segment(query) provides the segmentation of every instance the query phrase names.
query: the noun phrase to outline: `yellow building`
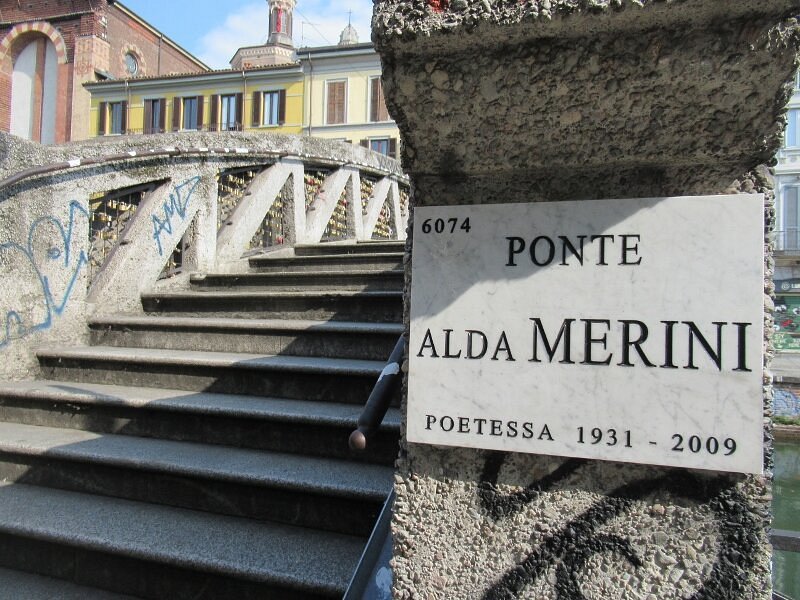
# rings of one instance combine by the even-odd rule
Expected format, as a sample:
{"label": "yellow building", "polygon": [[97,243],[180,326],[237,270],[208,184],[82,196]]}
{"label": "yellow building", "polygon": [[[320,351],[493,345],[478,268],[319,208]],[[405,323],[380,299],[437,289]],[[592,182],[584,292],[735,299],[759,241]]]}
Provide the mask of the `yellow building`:
{"label": "yellow building", "polygon": [[305,78],[304,111],[304,133],[315,136],[346,141],[368,147],[376,151],[396,157],[399,137],[398,128],[389,115],[384,102],[381,84],[381,67],[379,58],[370,43],[362,44],[350,44],[336,46],[298,49],[297,54],[302,65]]}
{"label": "yellow building", "polygon": [[127,134],[146,134],[173,131],[198,131],[258,130],[297,134],[303,131],[304,82],[301,65],[289,64],[238,71],[229,70],[204,73],[123,80],[108,80],[85,85],[92,97],[90,113],[91,136]]}
{"label": "yellow building", "polygon": [[269,38],[265,45],[240,48],[231,60],[231,69],[190,74],[102,81],[84,84],[91,95],[91,136],[155,133],[173,131],[215,131],[244,130],[306,135],[340,140],[364,146],[398,158],[399,130],[386,111],[382,93],[380,60],[371,43],[359,43],[355,30],[349,24],[342,33],[337,46],[294,49],[291,44],[292,15],[296,0],[269,0],[270,24]]}

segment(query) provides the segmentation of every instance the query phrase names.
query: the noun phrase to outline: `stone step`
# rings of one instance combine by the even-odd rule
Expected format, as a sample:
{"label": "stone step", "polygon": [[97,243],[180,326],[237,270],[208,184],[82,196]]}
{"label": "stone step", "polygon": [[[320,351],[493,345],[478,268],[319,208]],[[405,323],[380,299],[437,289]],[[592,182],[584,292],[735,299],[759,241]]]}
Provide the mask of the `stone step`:
{"label": "stone step", "polygon": [[327,254],[287,257],[254,256],[249,259],[249,266],[253,272],[287,272],[320,271],[369,270],[386,270],[401,269],[403,265],[403,252],[388,252],[386,253],[354,254]]}
{"label": "stone step", "polygon": [[31,573],[0,568],[0,588],[5,599],[31,600],[136,600],[134,597],[105,591],[79,585],[50,577],[46,577]]}
{"label": "stone step", "polygon": [[296,256],[301,256],[341,254],[359,254],[404,252],[405,246],[405,241],[368,241],[355,243],[352,242],[311,244],[305,244],[295,245],[294,252]]}
{"label": "stone step", "polygon": [[0,384],[0,420],[8,422],[184,441],[347,459],[392,466],[398,452],[399,443],[400,414],[398,408],[390,408],[381,428],[370,442],[370,452],[352,452],[346,442],[357,422],[362,407],[358,405],[222,394],[142,387],[35,380]]}
{"label": "stone step", "polygon": [[178,600],[204,598],[247,600],[269,598],[342,598],[365,542],[361,537],[133,501],[15,483],[0,483],[0,566],[63,578],[85,585],[146,598],[168,598]]}
{"label": "stone step", "polygon": [[292,319],[400,323],[403,316],[403,300],[401,291],[365,292],[311,292],[281,293],[257,291],[193,292],[142,293],[142,305],[146,313],[166,315],[270,318],[275,319]]}
{"label": "stone step", "polygon": [[295,399],[351,403],[363,406],[386,362],[346,359],[263,355],[255,354],[93,346],[89,347],[56,347],[39,350],[37,354],[43,378],[74,382],[106,383],[110,384],[277,397]]}
{"label": "stone step", "polygon": [[334,356],[340,358],[386,360],[403,331],[402,324],[340,322],[227,318],[110,315],[91,319],[89,323],[91,345],[96,345],[254,353],[273,354],[288,354],[296,356]]}
{"label": "stone step", "polygon": [[393,468],[333,459],[92,432],[0,422],[0,479],[161,504],[364,536],[368,536],[392,485]]}
{"label": "stone step", "polygon": [[403,291],[404,271],[397,269],[384,271],[371,270],[351,271],[311,271],[287,273],[193,274],[190,278],[191,288],[197,290],[246,290],[261,289],[267,291],[284,291],[288,292],[318,290],[322,291],[333,290],[362,291]]}

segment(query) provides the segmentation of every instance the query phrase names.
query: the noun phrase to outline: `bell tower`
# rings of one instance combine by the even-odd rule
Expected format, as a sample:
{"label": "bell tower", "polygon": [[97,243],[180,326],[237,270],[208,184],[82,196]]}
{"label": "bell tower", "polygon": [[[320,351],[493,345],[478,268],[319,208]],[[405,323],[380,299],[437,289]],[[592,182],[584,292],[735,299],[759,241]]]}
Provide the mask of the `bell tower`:
{"label": "bell tower", "polygon": [[296,0],[268,0],[269,12],[269,34],[267,45],[276,45],[289,47],[293,47],[292,33],[293,11],[296,5]]}

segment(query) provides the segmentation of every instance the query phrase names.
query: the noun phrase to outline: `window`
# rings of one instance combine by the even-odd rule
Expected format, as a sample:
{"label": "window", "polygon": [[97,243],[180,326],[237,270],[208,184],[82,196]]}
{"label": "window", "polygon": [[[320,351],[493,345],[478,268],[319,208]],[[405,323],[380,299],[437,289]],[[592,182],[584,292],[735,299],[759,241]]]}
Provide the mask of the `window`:
{"label": "window", "polygon": [[800,145],[800,138],[798,134],[800,131],[800,109],[794,108],[788,110],[787,117],[788,121],[785,133],[785,140],[784,147],[794,147]]}
{"label": "window", "polygon": [[280,98],[280,94],[277,92],[264,92],[263,97],[263,114],[262,125],[277,125],[279,120]]}
{"label": "window", "polygon": [[781,192],[782,198],[780,216],[780,229],[778,239],[777,250],[796,250],[800,249],[800,186],[794,185],[783,187]]}
{"label": "window", "polygon": [[220,98],[221,111],[220,130],[225,131],[239,129],[237,110],[237,96],[233,94],[231,95],[222,95]]}
{"label": "window", "polygon": [[116,102],[101,102],[98,106],[98,135],[117,134],[124,134],[127,130],[127,111],[128,109],[126,100]]}
{"label": "window", "polygon": [[380,77],[374,77],[370,79],[370,121],[374,122],[391,120],[390,119],[385,103]]}
{"label": "window", "polygon": [[326,93],[327,97],[326,108],[326,124],[342,124],[346,122],[346,113],[345,109],[346,101],[346,81],[329,81],[326,85]]}
{"label": "window", "polygon": [[165,131],[165,124],[166,102],[164,99],[149,99],[144,101],[144,134],[161,133]]}
{"label": "window", "polygon": [[139,62],[135,54],[129,52],[125,54],[124,60],[126,71],[129,76],[133,77],[137,75],[139,71]]}
{"label": "window", "polygon": [[176,97],[173,99],[172,116],[172,131],[189,130],[201,130],[203,125],[203,116],[204,98],[201,96],[192,96],[188,97]]}
{"label": "window", "polygon": [[370,140],[370,150],[386,155],[390,154],[389,153],[389,138],[384,138],[382,139],[376,139]]}
{"label": "window", "polygon": [[114,102],[109,104],[110,125],[109,130],[109,134],[122,134],[123,130],[123,102]]}
{"label": "window", "polygon": [[274,91],[256,91],[253,93],[252,114],[252,124],[254,127],[283,125],[285,121],[286,103],[286,94],[285,90],[276,90]]}
{"label": "window", "polygon": [[183,98],[182,103],[182,129],[187,130],[193,130],[198,129],[198,97],[189,97],[187,98]]}
{"label": "window", "polygon": [[397,158],[397,142],[396,138],[372,138],[370,139],[362,139],[360,145],[373,151],[389,156],[393,158]]}

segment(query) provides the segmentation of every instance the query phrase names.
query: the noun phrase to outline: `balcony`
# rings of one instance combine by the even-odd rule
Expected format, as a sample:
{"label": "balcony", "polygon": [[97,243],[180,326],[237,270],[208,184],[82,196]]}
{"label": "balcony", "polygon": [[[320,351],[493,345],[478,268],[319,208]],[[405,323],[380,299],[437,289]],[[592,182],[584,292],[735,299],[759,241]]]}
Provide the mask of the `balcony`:
{"label": "balcony", "polygon": [[775,256],[800,256],[800,228],[790,228],[785,230],[780,230],[775,232]]}

